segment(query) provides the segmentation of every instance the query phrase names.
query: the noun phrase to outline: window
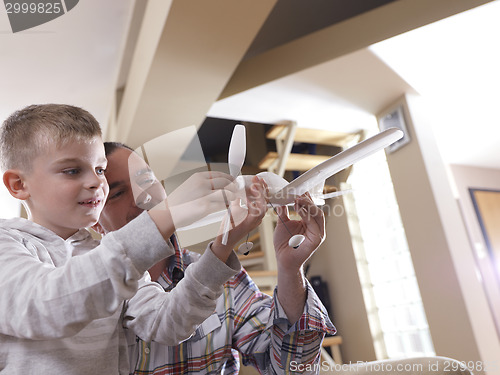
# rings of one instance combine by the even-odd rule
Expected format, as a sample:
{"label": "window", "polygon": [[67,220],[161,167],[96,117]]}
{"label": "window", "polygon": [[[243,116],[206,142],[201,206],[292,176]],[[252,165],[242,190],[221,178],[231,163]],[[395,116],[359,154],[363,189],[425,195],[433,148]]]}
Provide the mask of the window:
{"label": "window", "polygon": [[384,153],[380,152],[354,165],[347,185],[341,189],[352,188],[354,193],[344,196],[345,205],[364,297],[377,356],[379,359],[418,356],[430,356],[435,354],[414,271],[412,262],[400,216],[389,171]]}

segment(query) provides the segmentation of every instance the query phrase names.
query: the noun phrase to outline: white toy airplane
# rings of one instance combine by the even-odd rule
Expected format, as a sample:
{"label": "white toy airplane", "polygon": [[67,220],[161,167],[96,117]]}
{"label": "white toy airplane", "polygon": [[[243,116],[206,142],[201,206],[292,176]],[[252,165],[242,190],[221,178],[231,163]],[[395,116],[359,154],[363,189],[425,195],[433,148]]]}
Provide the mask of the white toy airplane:
{"label": "white toy airplane", "polygon": [[[294,203],[296,197],[309,191],[313,199],[326,199],[341,195],[349,191],[341,191],[323,195],[321,189],[317,189],[318,185],[322,188],[326,179],[366,157],[390,145],[403,137],[404,133],[396,128],[391,128],[381,132],[330,158],[304,173],[289,183],[283,178],[271,172],[263,172],[256,174],[267,182],[270,195],[269,201],[270,205],[289,205]],[[236,178],[241,187],[249,185],[253,176],[240,176],[246,153],[246,144],[245,127],[237,124],[234,129],[229,148],[228,161],[230,175]],[[197,228],[222,220],[225,214],[231,214],[229,209],[213,213],[198,221],[188,226],[176,230],[180,231]],[[305,239],[302,235],[291,236],[289,243],[291,247],[297,248]],[[241,247],[246,244],[241,250],[246,253],[251,248],[250,243],[247,242],[239,246]],[[227,224],[223,236],[223,244],[226,239],[229,229],[229,224]]]}

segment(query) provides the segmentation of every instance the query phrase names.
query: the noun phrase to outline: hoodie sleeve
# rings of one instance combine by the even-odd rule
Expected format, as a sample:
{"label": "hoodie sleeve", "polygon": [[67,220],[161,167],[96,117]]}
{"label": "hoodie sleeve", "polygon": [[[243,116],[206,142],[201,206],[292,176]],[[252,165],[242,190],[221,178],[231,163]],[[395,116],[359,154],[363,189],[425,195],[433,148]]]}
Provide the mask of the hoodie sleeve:
{"label": "hoodie sleeve", "polygon": [[198,261],[187,267],[185,276],[171,292],[165,292],[157,282],[150,282],[149,276],[142,280],[138,292],[128,303],[124,321],[125,326],[133,330],[135,334],[144,341],[154,341],[171,346],[177,345],[191,336],[199,325],[213,313],[216,307],[217,300],[223,292],[223,284],[241,270],[241,264],[233,251],[225,264],[211,252],[211,243]]}
{"label": "hoodie sleeve", "polygon": [[[57,237],[50,240],[27,240],[31,237],[21,228],[16,230],[0,226],[0,333],[19,338],[39,340],[68,337],[77,333],[94,320],[110,316],[120,308],[125,300],[132,297],[138,289],[139,281],[146,269],[163,258],[172,254],[172,250],[168,247],[148,214],[144,213],[120,230],[105,237],[100,245],[85,253],[65,260],[68,243]],[[94,241],[89,239],[89,249],[95,246]],[[26,227],[33,224],[26,221]],[[56,259],[64,260],[57,263]]]}

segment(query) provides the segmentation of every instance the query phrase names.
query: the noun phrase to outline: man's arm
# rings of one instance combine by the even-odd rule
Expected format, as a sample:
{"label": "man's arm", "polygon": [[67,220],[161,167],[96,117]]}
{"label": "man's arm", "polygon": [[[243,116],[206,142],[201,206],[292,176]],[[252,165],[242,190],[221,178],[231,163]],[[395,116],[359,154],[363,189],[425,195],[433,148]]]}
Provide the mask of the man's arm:
{"label": "man's arm", "polygon": [[[302,220],[290,220],[288,216],[288,210],[286,206],[276,208],[279,218],[274,235],[274,244],[277,258],[278,276],[278,299],[286,314],[290,323],[295,323],[300,317],[303,311],[306,298],[306,283],[303,271],[303,265],[316,250],[325,238],[325,221],[323,213],[313,202],[310,196],[307,194],[296,199],[295,208]],[[291,236],[290,232],[292,235],[301,234],[305,236],[304,242],[296,249],[289,246],[288,241]]]}
{"label": "man's arm", "polygon": [[[278,207],[277,211],[280,216],[275,232],[274,242],[278,264],[278,285],[273,298],[263,295],[244,271],[236,277],[238,282],[234,287],[234,300],[237,301],[234,307],[234,316],[235,332],[232,339],[235,346],[241,354],[242,363],[255,366],[263,373],[267,372],[280,374],[289,373],[296,367],[314,369],[314,364],[319,363],[321,343],[325,334],[334,334],[336,331],[328,316],[327,312],[314,291],[303,275],[303,264],[314,252],[325,238],[323,212],[316,207],[309,195],[297,198],[296,209],[301,217],[301,221],[290,221],[286,207]],[[298,249],[288,247],[289,233],[305,235],[305,239]]]}
{"label": "man's arm", "polygon": [[322,339],[326,333],[335,334],[335,328],[330,321],[327,312],[309,283],[306,280],[307,296],[304,309],[298,321],[291,325],[277,297],[277,293],[272,297],[261,293],[243,269],[231,282],[230,291],[234,305],[230,306],[233,311],[234,332],[232,337],[233,347],[239,351],[241,360],[244,365],[251,365],[257,368],[262,373],[282,374],[289,373],[294,367],[307,368],[314,368],[314,364],[318,362]]}
{"label": "man's arm", "polygon": [[[261,369],[272,369],[272,373],[286,373],[295,372],[295,369],[314,369],[310,371],[298,371],[302,373],[314,373],[315,365],[319,364],[321,343],[325,334],[335,334],[336,330],[329,318],[326,310],[303,274],[303,265],[316,250],[325,238],[324,219],[323,212],[315,206],[310,196],[307,194],[296,199],[295,209],[302,218],[298,221],[290,221],[288,215],[287,207],[278,207],[277,212],[280,217],[274,235],[274,242],[278,267],[278,285],[275,291],[272,305],[269,310],[270,314],[266,327],[266,331],[257,335],[252,343],[252,351],[242,354],[242,362],[250,363]],[[304,242],[296,249],[289,246],[288,241],[294,234],[301,234],[305,236]],[[268,345],[267,350],[265,350],[266,340]],[[248,335],[256,334],[250,331]]]}

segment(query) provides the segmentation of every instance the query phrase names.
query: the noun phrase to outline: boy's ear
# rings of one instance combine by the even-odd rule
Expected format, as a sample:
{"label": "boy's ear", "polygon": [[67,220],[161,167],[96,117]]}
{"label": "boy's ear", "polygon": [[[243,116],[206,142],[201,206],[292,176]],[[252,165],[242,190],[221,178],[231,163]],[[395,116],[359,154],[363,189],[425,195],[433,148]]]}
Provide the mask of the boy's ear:
{"label": "boy's ear", "polygon": [[106,232],[105,231],[99,223],[97,223],[91,227],[93,230],[101,235],[105,235]]}
{"label": "boy's ear", "polygon": [[25,185],[23,179],[22,174],[19,170],[8,169],[3,175],[3,181],[10,194],[15,198],[21,200],[26,200],[30,195]]}

